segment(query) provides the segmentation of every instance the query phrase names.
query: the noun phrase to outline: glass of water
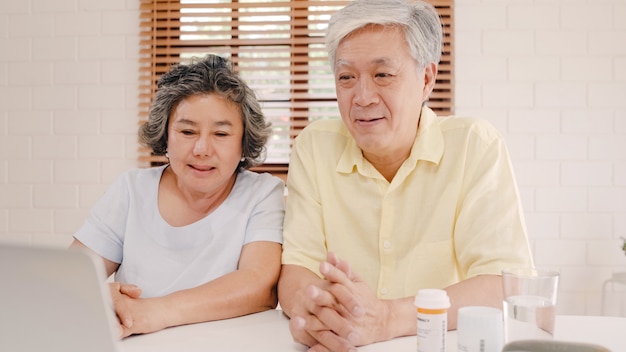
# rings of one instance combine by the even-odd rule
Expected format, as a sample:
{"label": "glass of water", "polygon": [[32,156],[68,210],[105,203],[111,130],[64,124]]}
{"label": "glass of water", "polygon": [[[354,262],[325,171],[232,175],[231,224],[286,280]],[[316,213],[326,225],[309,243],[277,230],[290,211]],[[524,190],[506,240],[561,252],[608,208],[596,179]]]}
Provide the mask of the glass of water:
{"label": "glass of water", "polygon": [[504,296],[503,306],[504,326],[504,337],[505,343],[518,340],[552,339],[554,331],[555,307],[557,302],[559,273],[555,271],[538,269],[530,268],[510,268],[502,271],[503,292]]}

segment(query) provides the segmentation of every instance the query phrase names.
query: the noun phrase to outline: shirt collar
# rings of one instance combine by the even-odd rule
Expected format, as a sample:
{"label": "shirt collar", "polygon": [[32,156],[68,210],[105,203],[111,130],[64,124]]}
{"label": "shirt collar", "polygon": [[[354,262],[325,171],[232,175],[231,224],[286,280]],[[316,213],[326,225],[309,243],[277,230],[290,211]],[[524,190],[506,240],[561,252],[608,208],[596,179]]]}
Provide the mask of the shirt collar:
{"label": "shirt collar", "polygon": [[[444,141],[442,132],[438,121],[439,117],[429,107],[422,107],[417,135],[408,159],[404,162],[402,167],[408,167],[412,169],[416,166],[417,162],[421,160],[438,164],[443,156],[444,146]],[[356,169],[365,175],[372,174],[375,170],[371,164],[363,157],[362,152],[356,143],[355,139],[348,133],[349,137],[350,136],[336,167],[336,171],[342,173],[351,173]]]}

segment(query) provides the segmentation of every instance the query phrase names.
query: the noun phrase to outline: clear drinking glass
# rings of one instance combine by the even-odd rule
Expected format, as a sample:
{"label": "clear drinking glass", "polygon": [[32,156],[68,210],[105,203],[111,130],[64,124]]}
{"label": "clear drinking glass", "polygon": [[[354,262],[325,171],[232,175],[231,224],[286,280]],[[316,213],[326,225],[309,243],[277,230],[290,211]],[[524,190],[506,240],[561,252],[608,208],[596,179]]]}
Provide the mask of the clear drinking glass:
{"label": "clear drinking glass", "polygon": [[559,273],[555,271],[532,268],[510,268],[502,271],[502,276],[504,300],[503,304],[504,326],[504,335],[505,343],[518,340],[553,339],[555,315],[555,308],[557,301]]}

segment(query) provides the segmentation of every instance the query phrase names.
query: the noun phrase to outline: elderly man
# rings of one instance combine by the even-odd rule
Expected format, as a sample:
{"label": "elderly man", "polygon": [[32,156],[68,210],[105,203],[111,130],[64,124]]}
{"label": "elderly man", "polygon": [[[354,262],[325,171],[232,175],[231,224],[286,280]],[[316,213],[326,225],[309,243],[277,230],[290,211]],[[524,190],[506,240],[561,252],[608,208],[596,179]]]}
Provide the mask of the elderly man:
{"label": "elderly man", "polygon": [[358,346],[416,333],[416,317],[413,297],[421,287],[446,289],[452,303],[448,328],[455,329],[457,308],[468,305],[501,306],[501,271],[504,267],[532,265],[520,200],[507,150],[502,138],[492,126],[480,119],[438,116],[425,105],[435,83],[442,42],[441,23],[434,7],[422,1],[400,0],[355,0],[331,18],[326,40],[342,121],[323,120],[312,123],[298,137],[293,148],[287,185],[289,189],[284,230],[283,266],[279,283],[279,301],[285,313],[291,317],[290,327],[294,340],[311,347],[311,351],[349,351]]}

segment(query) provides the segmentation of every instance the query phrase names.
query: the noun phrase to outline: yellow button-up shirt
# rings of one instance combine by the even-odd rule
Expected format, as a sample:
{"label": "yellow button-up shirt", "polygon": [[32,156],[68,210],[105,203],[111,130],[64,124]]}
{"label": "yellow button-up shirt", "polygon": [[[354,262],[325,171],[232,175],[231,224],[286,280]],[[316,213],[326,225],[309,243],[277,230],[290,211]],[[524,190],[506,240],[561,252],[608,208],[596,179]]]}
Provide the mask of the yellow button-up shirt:
{"label": "yellow button-up shirt", "polygon": [[306,127],[296,139],[292,152],[287,183],[288,191],[284,229],[283,264],[295,264],[305,267],[319,275],[319,263],[325,259],[328,251],[333,251],[370,285],[379,298],[399,298],[415,295],[420,288],[443,288],[464,279],[483,274],[499,274],[504,267],[533,264],[518,191],[507,150],[500,134],[484,120],[454,117],[438,117],[430,108],[422,108],[417,136],[409,156],[390,183],[363,157],[360,149],[342,122],[337,120],[319,120]]}

